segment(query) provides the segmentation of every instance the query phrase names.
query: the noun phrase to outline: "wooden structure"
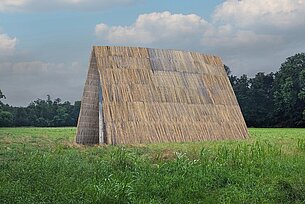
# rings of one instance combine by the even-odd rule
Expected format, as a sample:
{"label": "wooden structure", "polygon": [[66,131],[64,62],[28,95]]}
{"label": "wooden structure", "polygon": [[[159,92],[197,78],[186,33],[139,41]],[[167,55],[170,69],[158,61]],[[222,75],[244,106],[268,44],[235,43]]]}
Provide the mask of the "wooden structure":
{"label": "wooden structure", "polygon": [[93,46],[88,74],[84,89],[77,129],[76,142],[82,144],[126,144],[193,141],[231,139],[242,139],[248,136],[247,128],[237,101],[220,58],[215,56],[209,56],[194,52],[189,52],[132,47],[100,46]]}

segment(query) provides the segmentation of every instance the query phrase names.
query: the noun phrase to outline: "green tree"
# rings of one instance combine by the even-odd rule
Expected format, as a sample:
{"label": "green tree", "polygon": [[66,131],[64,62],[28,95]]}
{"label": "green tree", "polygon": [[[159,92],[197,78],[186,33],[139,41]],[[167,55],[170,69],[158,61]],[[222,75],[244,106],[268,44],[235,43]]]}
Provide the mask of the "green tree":
{"label": "green tree", "polygon": [[72,124],[70,125],[76,126],[78,121],[78,118],[80,110],[81,105],[81,101],[75,101],[75,102],[71,111],[72,120]]}
{"label": "green tree", "polygon": [[0,110],[2,110],[4,104],[2,103],[1,99],[5,98],[4,99],[6,98],[4,94],[3,94],[1,90],[0,91]]}
{"label": "green tree", "polygon": [[248,126],[253,126],[252,122],[251,113],[250,103],[251,99],[250,84],[250,79],[246,76],[248,75],[242,75],[242,76],[238,78],[237,76],[230,74],[232,73],[230,68],[226,65],[224,65],[224,68],[226,72],[232,87],[234,91],[238,102],[241,109],[246,122]]}
{"label": "green tree", "polygon": [[7,111],[0,110],[0,127],[9,127],[13,125],[13,117],[12,113],[11,113]]}
{"label": "green tree", "polygon": [[280,70],[275,74],[274,87],[275,117],[277,121],[279,126],[284,127],[305,127],[305,120],[304,116],[305,106],[305,53],[300,53],[286,59],[286,60],[281,66]]}
{"label": "green tree", "polygon": [[[0,127],[21,126],[33,126],[44,127],[67,126],[76,126],[80,109],[80,101],[76,101],[73,106],[69,101],[62,102],[61,98],[57,98],[54,100],[52,100],[50,95],[47,95],[46,100],[38,99],[32,102],[26,107],[14,107],[4,104],[0,100]],[[0,99],[5,98],[3,94],[0,89]]]}
{"label": "green tree", "polygon": [[275,124],[275,122],[273,119],[274,112],[273,97],[273,90],[274,74],[272,73],[266,75],[260,72],[256,74],[254,78],[250,79],[250,85],[248,105],[249,109],[249,114],[247,120],[250,125],[256,127],[269,127]]}
{"label": "green tree", "polygon": [[14,126],[28,126],[32,125],[31,120],[31,115],[32,115],[26,107],[15,107],[13,112],[14,118]]}
{"label": "green tree", "polygon": [[[0,103],[0,127],[3,127],[12,126],[13,122],[13,117],[12,113],[9,113],[11,112],[5,110],[6,108],[4,107],[6,107],[2,102],[1,100]],[[1,90],[0,91],[0,99],[6,98],[4,94],[3,94]]]}
{"label": "green tree", "polygon": [[250,81],[248,77],[244,74],[239,78],[235,76],[233,76],[229,77],[231,83],[236,96],[241,109],[248,126],[252,126],[251,121],[250,119],[249,121],[250,115],[250,102],[251,100],[250,95],[251,97],[250,90]]}
{"label": "green tree", "polygon": [[69,122],[70,115],[68,113],[66,108],[62,106],[61,106],[57,109],[57,113],[54,117],[53,120],[54,126],[67,126],[67,125]]}
{"label": "green tree", "polygon": [[4,98],[5,99],[6,98],[4,94],[2,92],[0,88],[0,99]]}
{"label": "green tree", "polygon": [[231,69],[226,65],[224,65],[224,68],[227,74],[227,76],[230,76],[231,74]]}

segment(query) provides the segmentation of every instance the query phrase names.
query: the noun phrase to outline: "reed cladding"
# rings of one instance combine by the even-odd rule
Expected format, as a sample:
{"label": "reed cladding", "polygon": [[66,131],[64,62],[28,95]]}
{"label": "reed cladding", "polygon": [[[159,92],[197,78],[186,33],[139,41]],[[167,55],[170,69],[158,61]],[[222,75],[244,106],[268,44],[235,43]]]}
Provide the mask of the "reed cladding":
{"label": "reed cladding", "polygon": [[212,140],[229,139],[242,139],[248,137],[248,131],[238,103],[223,66],[222,62],[219,57],[192,52],[132,47],[102,46],[93,46],[90,65],[83,95],[76,140],[80,144],[96,144],[100,143],[115,144],[127,144],[169,142],[178,142]]}

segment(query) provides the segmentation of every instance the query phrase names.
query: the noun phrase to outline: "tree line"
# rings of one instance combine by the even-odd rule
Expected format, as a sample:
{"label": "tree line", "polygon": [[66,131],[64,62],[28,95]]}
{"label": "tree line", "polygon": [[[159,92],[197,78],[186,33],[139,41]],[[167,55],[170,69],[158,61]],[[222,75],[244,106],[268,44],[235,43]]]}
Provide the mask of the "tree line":
{"label": "tree line", "polygon": [[[48,97],[44,100],[42,99],[38,99],[32,102],[26,107],[14,107],[4,103],[0,101],[0,127],[19,127],[24,126],[47,127],[53,127],[76,126],[77,122],[80,108],[80,101],[77,101],[72,104],[68,101],[62,102],[60,98],[54,99],[56,100],[51,100],[50,94],[46,96]],[[5,98],[0,89],[0,99]]]}
{"label": "tree line", "polygon": [[225,65],[226,70],[240,106],[248,127],[305,127],[305,53],[300,53],[287,58],[285,62],[281,64],[279,72],[266,74],[262,72],[257,73],[253,78],[250,78],[245,74],[239,77],[230,74],[230,69]]}
{"label": "tree line", "polygon": [[[272,73],[266,74],[262,72],[257,73],[254,77],[250,78],[245,74],[239,77],[232,75],[229,67],[225,66],[228,76],[233,88],[245,119],[248,127],[305,127],[305,53],[300,53],[287,58],[276,73]],[[1,99],[6,98],[0,89],[0,122],[0,127],[11,127],[26,126],[49,127],[76,126],[80,107],[80,101],[77,101],[72,104],[68,101],[63,102],[58,98],[54,100],[48,95],[46,99],[38,99],[29,104],[27,107],[15,107],[2,103]]]}

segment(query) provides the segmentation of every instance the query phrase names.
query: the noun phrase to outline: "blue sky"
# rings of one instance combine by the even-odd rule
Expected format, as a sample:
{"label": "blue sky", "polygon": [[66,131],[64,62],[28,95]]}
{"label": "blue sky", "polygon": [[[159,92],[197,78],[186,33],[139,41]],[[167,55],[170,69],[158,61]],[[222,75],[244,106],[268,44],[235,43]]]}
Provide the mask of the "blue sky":
{"label": "blue sky", "polygon": [[288,0],[226,0],[202,1],[196,0],[178,1],[114,0],[110,1],[102,0],[0,0],[0,88],[8,98],[5,102],[15,105],[21,106],[29,104],[33,99],[44,98],[48,93],[52,96],[72,101],[80,99],[87,70],[90,51],[92,45],[123,45],[190,50],[219,55],[235,74],[239,75],[244,73],[252,76],[258,72],[265,72],[276,71],[285,58],[299,52],[304,52],[305,38],[305,0],[292,1]]}
{"label": "blue sky", "polygon": [[[55,52],[50,57],[50,53],[46,53],[46,56],[39,56],[40,60],[62,61],[62,55],[68,52],[73,52],[73,56],[67,56],[87,59],[92,44],[99,44],[95,37],[94,31],[95,25],[101,22],[111,25],[127,25],[132,24],[139,14],[147,13],[169,11],[173,13],[182,13],[187,14],[194,13],[198,14],[208,20],[214,8],[222,1],[164,1],[158,0],[156,1],[139,1],[139,3],[125,7],[119,6],[108,9],[94,10],[84,10],[86,11],[76,10],[59,9],[50,11],[36,12],[30,11],[17,13],[13,12],[0,14],[0,26],[8,33],[12,36],[17,36],[19,42],[18,49],[34,53],[32,54],[41,53],[47,47]],[[74,49],[81,49],[81,52],[74,53]]]}

